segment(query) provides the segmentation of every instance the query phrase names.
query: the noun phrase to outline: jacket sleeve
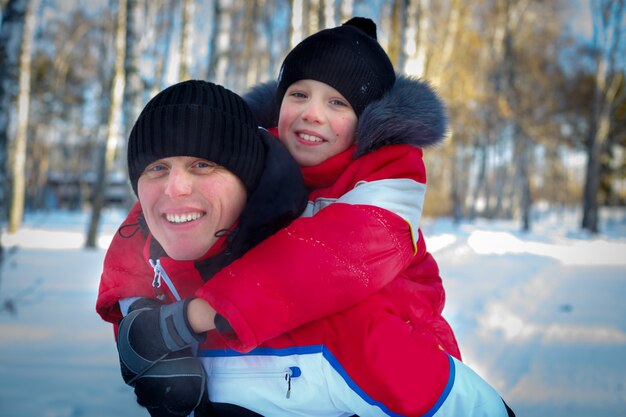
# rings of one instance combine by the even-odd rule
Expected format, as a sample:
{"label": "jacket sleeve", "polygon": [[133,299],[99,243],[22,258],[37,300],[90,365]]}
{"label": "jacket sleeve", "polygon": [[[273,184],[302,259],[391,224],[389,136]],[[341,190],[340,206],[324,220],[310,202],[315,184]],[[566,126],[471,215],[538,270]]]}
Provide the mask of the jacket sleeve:
{"label": "jacket sleeve", "polygon": [[143,257],[143,249],[146,240],[142,232],[138,229],[137,220],[141,212],[140,204],[136,203],[116,233],[106,253],[96,303],[96,311],[106,321],[117,324],[122,317],[118,303],[120,299],[137,296],[142,297],[153,297],[154,293],[151,284],[152,270]]}
{"label": "jacket sleeve", "polygon": [[[394,154],[379,158],[373,157],[384,149],[365,157],[352,170],[352,178],[349,192],[330,199],[319,199],[324,205],[313,210],[310,217],[302,217],[266,240],[216,275],[197,291],[196,295],[205,299],[229,324],[233,332],[222,333],[231,347],[238,350],[247,351],[270,339],[304,324],[348,308],[380,290],[410,264],[416,255],[415,244],[419,235],[415,217],[409,221],[402,213],[410,213],[411,204],[421,207],[423,195],[412,198],[397,192],[385,193],[385,189],[406,181],[424,184],[421,152],[407,151],[406,146],[393,146]],[[368,192],[361,194],[357,192],[362,186]]]}

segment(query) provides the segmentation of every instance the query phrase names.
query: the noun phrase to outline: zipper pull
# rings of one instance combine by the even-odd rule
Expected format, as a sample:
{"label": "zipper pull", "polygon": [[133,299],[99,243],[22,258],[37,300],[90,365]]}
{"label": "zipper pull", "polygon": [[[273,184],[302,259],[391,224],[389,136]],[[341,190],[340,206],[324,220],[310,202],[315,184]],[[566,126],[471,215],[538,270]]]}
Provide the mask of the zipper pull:
{"label": "zipper pull", "polygon": [[156,262],[151,259],[149,261],[154,270],[154,275],[152,284],[153,290],[157,298],[162,301],[165,299],[165,293],[161,287],[162,267],[158,258]]}
{"label": "zipper pull", "polygon": [[285,379],[287,382],[287,389],[286,398],[288,399],[290,398],[291,386],[291,377],[290,372],[287,372],[285,375]]}
{"label": "zipper pull", "polygon": [[295,367],[290,367],[285,373],[285,379],[287,382],[287,389],[286,398],[288,399],[290,398],[291,388],[291,382],[292,378],[296,378],[300,376],[301,374],[301,369],[298,367],[293,366]]}

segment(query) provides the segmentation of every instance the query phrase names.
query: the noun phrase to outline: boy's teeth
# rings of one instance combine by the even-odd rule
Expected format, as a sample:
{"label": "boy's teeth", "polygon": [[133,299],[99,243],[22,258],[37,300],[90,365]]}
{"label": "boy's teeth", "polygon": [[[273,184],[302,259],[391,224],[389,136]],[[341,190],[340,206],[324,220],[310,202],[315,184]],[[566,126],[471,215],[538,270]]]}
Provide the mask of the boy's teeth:
{"label": "boy's teeth", "polygon": [[172,223],[184,223],[196,220],[201,217],[202,217],[202,213],[190,213],[186,214],[178,215],[167,214],[166,217],[167,221],[171,222]]}
{"label": "boy's teeth", "polygon": [[316,136],[301,133],[300,132],[299,137],[306,141],[315,142],[322,142],[322,139]]}

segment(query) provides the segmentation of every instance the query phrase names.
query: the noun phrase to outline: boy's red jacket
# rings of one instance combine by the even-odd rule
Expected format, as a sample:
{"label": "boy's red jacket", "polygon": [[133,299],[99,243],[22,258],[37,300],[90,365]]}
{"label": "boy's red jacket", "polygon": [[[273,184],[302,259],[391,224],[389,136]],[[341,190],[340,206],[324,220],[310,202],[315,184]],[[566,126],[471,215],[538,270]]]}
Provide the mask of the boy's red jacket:
{"label": "boy's red jacket", "polygon": [[[307,185],[317,180],[316,189],[310,196],[310,205],[317,201],[334,201],[310,217],[302,217],[260,244],[226,269],[218,273],[197,291],[196,295],[206,299],[232,326],[237,337],[230,340],[230,347],[242,351],[247,351],[278,335],[310,322],[344,310],[379,292],[392,300],[405,321],[412,321],[434,333],[446,351],[458,357],[459,353],[454,336],[441,314],[445,301],[445,294],[436,262],[428,252],[420,229],[398,215],[376,205],[376,195],[370,203],[352,204],[339,202],[348,192],[366,188],[366,183],[377,184],[381,179],[388,186],[387,194],[394,191],[393,179],[399,180],[398,189],[407,180],[422,184],[426,181],[420,149],[404,145],[385,147],[355,160],[351,158],[353,148],[313,168],[302,168]],[[320,189],[318,172],[322,172],[331,185]],[[336,177],[333,181],[330,173],[334,170]]]}

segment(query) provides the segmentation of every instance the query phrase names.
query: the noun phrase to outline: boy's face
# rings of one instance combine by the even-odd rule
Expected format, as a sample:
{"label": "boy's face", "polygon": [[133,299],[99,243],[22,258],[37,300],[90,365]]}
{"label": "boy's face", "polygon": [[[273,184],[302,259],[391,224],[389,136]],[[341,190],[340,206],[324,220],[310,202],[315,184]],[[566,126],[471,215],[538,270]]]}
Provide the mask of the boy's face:
{"label": "boy's face", "polygon": [[291,154],[301,166],[311,166],[319,164],[325,160],[346,150],[353,144],[357,121],[356,114],[346,99],[336,90],[327,84],[317,81],[307,79],[298,81],[289,86],[284,96],[279,113],[278,131],[280,139],[286,146]]}
{"label": "boy's face", "polygon": [[203,256],[218,239],[215,234],[218,230],[230,228],[240,216],[246,201],[246,190],[239,178],[227,169],[206,160],[194,157],[179,156],[160,159],[149,165],[138,179],[138,195],[148,227],[156,239],[170,257],[179,260],[194,260]]}

